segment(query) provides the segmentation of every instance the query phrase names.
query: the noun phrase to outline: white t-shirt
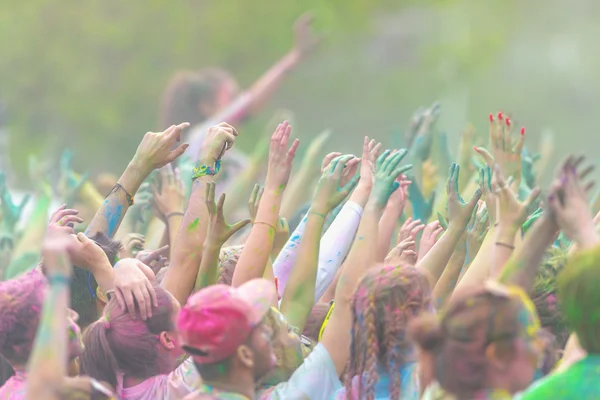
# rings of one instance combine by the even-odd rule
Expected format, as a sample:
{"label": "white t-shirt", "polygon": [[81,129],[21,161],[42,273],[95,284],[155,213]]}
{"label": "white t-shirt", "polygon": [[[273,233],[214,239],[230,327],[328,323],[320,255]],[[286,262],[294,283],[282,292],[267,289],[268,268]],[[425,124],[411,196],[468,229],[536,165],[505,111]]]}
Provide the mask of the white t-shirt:
{"label": "white t-shirt", "polygon": [[342,386],[337,374],[335,366],[327,350],[322,344],[318,344],[312,351],[302,364],[293,374],[287,382],[281,383],[259,394],[256,398],[263,400],[330,400]]}

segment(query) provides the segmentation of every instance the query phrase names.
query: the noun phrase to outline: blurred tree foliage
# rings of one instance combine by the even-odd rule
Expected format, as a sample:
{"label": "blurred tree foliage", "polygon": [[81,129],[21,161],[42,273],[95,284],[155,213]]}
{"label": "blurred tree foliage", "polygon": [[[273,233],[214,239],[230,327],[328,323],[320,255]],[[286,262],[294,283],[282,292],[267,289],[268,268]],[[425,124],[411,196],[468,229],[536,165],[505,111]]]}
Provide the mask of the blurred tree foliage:
{"label": "blurred tree foliage", "polygon": [[[259,1],[241,0],[92,0],[86,1],[8,0],[0,3],[0,74],[3,78],[0,88],[0,98],[8,104],[12,149],[12,165],[22,173],[27,166],[27,154],[35,153],[54,158],[65,147],[72,148],[77,156],[74,161],[78,169],[121,171],[144,132],[157,128],[157,114],[163,90],[170,76],[179,69],[195,69],[211,65],[219,65],[232,71],[244,87],[288,50],[292,43],[292,24],[297,17],[308,10],[314,15],[316,28],[327,36],[327,46],[362,32],[377,30],[375,15],[384,15],[404,7],[427,7],[432,5],[444,15],[434,20],[435,26],[416,27],[428,35],[439,36],[423,53],[431,68],[420,74],[438,74],[437,78],[421,81],[430,89],[411,94],[424,104],[432,101],[431,94],[445,80],[461,79],[479,69],[490,65],[511,24],[507,17],[514,11],[514,0],[487,3],[491,8],[460,0],[415,1],[411,0],[263,0]],[[328,89],[339,97],[348,81],[339,77]],[[389,80],[398,84],[414,81],[416,76],[389,74]],[[290,86],[306,96],[305,82],[294,82]],[[399,108],[392,100],[389,104],[389,111]],[[402,112],[408,117],[413,110],[408,109]],[[333,107],[344,108],[329,99]],[[386,107],[380,112],[390,114]],[[451,72],[439,73],[440,68]],[[386,93],[372,93],[381,97]]]}

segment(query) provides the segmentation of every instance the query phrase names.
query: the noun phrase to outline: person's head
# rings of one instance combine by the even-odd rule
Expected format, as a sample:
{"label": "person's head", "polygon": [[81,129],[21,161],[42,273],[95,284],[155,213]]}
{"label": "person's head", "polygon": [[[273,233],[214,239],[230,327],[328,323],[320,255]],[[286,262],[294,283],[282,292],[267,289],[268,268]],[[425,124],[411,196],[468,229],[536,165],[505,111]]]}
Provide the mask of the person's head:
{"label": "person's head", "polygon": [[272,306],[265,316],[265,321],[273,333],[272,347],[276,358],[276,364],[260,382],[260,388],[267,388],[272,387],[282,382],[287,382],[294,372],[303,362],[305,357],[310,353],[312,343],[300,336],[302,336],[296,328],[289,324],[283,315]]}
{"label": "person's head", "polygon": [[591,249],[579,252],[570,259],[558,278],[558,304],[566,323],[576,334],[582,349],[589,354],[600,354],[600,307],[600,292],[599,288],[600,278],[598,271],[598,265],[600,261],[600,246]]}
{"label": "person's head", "polygon": [[0,326],[0,352],[13,367],[21,368],[26,365],[32,349],[41,315],[47,283],[46,279],[40,271],[34,270],[11,280],[0,282]]}
{"label": "person's head", "polygon": [[219,258],[219,272],[218,283],[220,284],[231,285],[234,271],[240,256],[243,250],[244,245],[237,245],[224,248],[221,250]]}
{"label": "person's head", "polygon": [[378,372],[379,366],[388,372],[390,383],[390,396],[397,399],[401,391],[398,369],[413,356],[413,348],[406,334],[409,322],[415,317],[430,308],[430,286],[426,277],[414,267],[400,266],[383,266],[379,265],[368,270],[359,283],[353,298],[352,309],[353,316],[352,339],[350,350],[351,357],[346,376],[346,391],[350,393],[354,376],[365,377],[364,381],[359,379],[360,384],[358,390],[367,397],[374,393],[375,385],[379,379]]}
{"label": "person's head", "polygon": [[98,380],[109,382],[113,386],[117,385],[116,375],[118,371],[126,376],[141,379],[147,379],[156,375],[168,373],[174,369],[177,359],[183,355],[179,345],[179,341],[175,326],[176,317],[179,310],[179,305],[176,299],[167,291],[158,286],[154,286],[159,307],[153,307],[152,317],[142,320],[137,304],[135,318],[120,307],[114,296],[105,307],[103,316],[87,328],[84,334],[84,340],[85,350],[80,358],[81,368],[84,373]]}
{"label": "person's head", "polygon": [[564,267],[567,261],[567,251],[556,248],[550,250],[537,272],[531,297],[540,320],[541,326],[551,332],[556,339],[557,346],[562,349],[566,345],[570,332],[558,307],[557,294],[557,278],[560,272]]}
{"label": "person's head", "polygon": [[210,286],[197,292],[189,298],[187,303],[182,309],[178,318],[178,328],[182,339],[183,347],[192,357],[197,368],[204,381],[213,385],[228,382],[244,382],[252,387],[275,366],[276,360],[272,345],[273,332],[266,320],[267,313],[277,298],[273,284],[263,279],[255,279],[244,284],[237,288],[219,284]]}
{"label": "person's head", "polygon": [[[15,368],[23,368],[27,363],[33,346],[43,307],[47,285],[46,279],[39,270],[34,270],[14,279],[0,283],[0,319],[2,323],[0,329],[0,354]],[[69,315],[66,322],[68,333],[68,354],[70,359],[74,359],[81,354],[82,344],[80,330],[76,323],[77,317],[75,312],[69,309]]]}
{"label": "person's head", "polygon": [[461,398],[472,398],[477,392],[487,390],[503,390],[513,393],[523,390],[532,383],[537,368],[542,356],[543,348],[539,322],[532,302],[520,288],[503,286],[493,281],[482,286],[459,294],[451,299],[446,308],[437,316],[423,316],[413,321],[410,328],[410,336],[419,346],[424,355],[428,356],[427,365],[420,363],[425,375],[437,380],[443,389]]}
{"label": "person's head", "polygon": [[192,125],[198,124],[210,118],[231,104],[239,92],[239,87],[235,79],[225,70],[218,68],[207,68],[200,71],[183,71],[178,73],[173,77],[168,85],[164,95],[160,120],[161,129],[165,129],[172,125],[181,123],[183,121],[188,122]]}
{"label": "person's head", "polygon": [[[78,324],[83,329],[98,319],[98,313],[95,295],[98,286],[94,277],[85,270],[74,265],[70,288],[70,303],[73,309],[79,316]],[[121,248],[120,242],[112,240],[102,233],[98,233],[89,239],[94,241],[103,249],[112,265],[114,266],[118,254]]]}

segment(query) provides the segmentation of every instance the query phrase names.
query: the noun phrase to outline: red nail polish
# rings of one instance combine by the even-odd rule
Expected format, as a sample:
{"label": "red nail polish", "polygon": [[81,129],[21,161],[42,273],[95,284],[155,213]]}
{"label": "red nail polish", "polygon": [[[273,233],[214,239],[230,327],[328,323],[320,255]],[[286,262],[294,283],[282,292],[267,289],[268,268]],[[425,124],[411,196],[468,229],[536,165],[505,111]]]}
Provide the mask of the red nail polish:
{"label": "red nail polish", "polygon": [[492,113],[490,113],[489,118],[490,122],[494,122],[494,117]]}
{"label": "red nail polish", "polygon": [[521,135],[524,136],[525,134],[525,129],[523,126],[520,131]]}
{"label": "red nail polish", "polygon": [[506,125],[510,127],[511,121],[510,123],[510,118],[506,118]]}
{"label": "red nail polish", "polygon": [[501,120],[503,119],[503,114],[502,112],[498,112],[498,119]]}
{"label": "red nail polish", "polygon": [[479,151],[478,147],[474,146],[473,148],[476,152],[480,152]]}

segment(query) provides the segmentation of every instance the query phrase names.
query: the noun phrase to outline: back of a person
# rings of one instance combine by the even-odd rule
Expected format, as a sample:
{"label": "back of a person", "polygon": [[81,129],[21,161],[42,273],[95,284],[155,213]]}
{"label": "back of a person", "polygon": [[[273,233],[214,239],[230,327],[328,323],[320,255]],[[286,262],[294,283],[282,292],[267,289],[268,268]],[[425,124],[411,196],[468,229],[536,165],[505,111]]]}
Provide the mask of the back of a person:
{"label": "back of a person", "polygon": [[600,355],[591,355],[575,363],[564,371],[552,374],[537,382],[522,394],[520,398],[522,400],[547,399],[566,400],[574,399],[583,400],[600,399]]}
{"label": "back of a person", "polygon": [[22,375],[16,374],[7,380],[7,381],[0,389],[0,400],[21,400],[25,398],[25,394],[26,380]]}
{"label": "back of a person", "polygon": [[[418,364],[415,362],[409,362],[400,368],[398,372],[400,376],[400,383],[398,400],[418,400],[419,396],[420,388],[418,376]],[[382,400],[392,398],[390,392],[390,382],[389,375],[381,367],[378,372],[378,379],[374,389],[374,400]],[[361,400],[367,398],[363,395],[359,396],[358,391],[358,377],[354,377],[352,384],[352,393],[350,397],[353,400]],[[335,400],[347,400],[347,395],[346,388],[341,388],[336,394]],[[363,386],[366,380],[363,375]]]}

